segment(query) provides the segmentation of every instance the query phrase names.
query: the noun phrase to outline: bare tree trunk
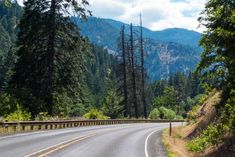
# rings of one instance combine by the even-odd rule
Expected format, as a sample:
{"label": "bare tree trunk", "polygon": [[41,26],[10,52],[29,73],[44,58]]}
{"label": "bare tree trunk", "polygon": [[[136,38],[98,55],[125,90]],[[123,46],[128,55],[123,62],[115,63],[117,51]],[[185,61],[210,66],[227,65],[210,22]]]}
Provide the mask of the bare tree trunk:
{"label": "bare tree trunk", "polygon": [[133,27],[131,23],[130,30],[130,34],[131,32],[130,39],[130,43],[131,45],[130,44],[131,60],[132,69],[131,70],[132,74],[132,78],[133,98],[135,113],[135,117],[138,118],[139,116],[138,106],[137,101],[137,95],[136,91],[137,93],[136,89],[137,91],[136,82],[135,69],[134,54],[134,50],[133,35]]}
{"label": "bare tree trunk", "polygon": [[126,63],[126,58],[125,43],[125,27],[123,24],[122,31],[121,35],[122,37],[121,41],[122,39],[121,45],[122,43],[122,51],[123,67],[124,83],[123,87],[124,97],[124,116],[127,117],[128,113],[128,106],[127,102],[128,104],[128,100],[127,85],[127,78]]}
{"label": "bare tree trunk", "polygon": [[142,17],[140,13],[140,31],[141,35],[140,39],[141,49],[141,72],[142,78],[141,83],[142,81],[141,85],[142,83],[142,88],[141,92],[142,90],[141,94],[142,92],[142,97],[144,112],[144,117],[147,118],[147,107],[145,97],[145,80],[144,65],[144,52],[143,41],[143,37],[142,22]]}

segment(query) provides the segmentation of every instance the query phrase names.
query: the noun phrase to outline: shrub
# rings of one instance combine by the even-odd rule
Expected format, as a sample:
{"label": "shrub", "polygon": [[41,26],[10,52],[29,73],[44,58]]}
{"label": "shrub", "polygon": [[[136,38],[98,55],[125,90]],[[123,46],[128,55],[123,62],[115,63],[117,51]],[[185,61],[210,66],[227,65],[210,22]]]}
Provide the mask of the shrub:
{"label": "shrub", "polygon": [[163,107],[159,107],[161,108],[156,108],[151,111],[149,115],[149,118],[152,119],[179,119],[177,118],[182,119],[182,117],[178,115],[176,115],[176,114],[173,110]]}
{"label": "shrub", "polygon": [[160,118],[163,119],[174,119],[176,116],[176,114],[173,110],[165,108],[166,107],[160,107],[159,110],[160,114]]}
{"label": "shrub", "polygon": [[197,105],[195,106],[194,106],[190,112],[188,114],[188,121],[191,123],[195,122],[198,114],[198,111],[200,107],[201,106]]}
{"label": "shrub", "polygon": [[22,121],[27,121],[31,119],[31,114],[21,108],[19,104],[17,104],[17,109],[12,113],[8,115],[4,118],[6,122],[7,121],[15,121],[13,122]]}
{"label": "shrub", "polygon": [[160,117],[160,113],[158,109],[156,108],[154,109],[150,112],[149,117],[151,119],[159,119]]}
{"label": "shrub", "polygon": [[5,93],[0,93],[0,116],[5,116],[9,114],[14,112],[16,109],[16,107],[18,103],[16,99],[10,95]]}
{"label": "shrub", "polygon": [[187,146],[188,150],[195,152],[201,152],[206,149],[209,145],[214,145],[218,143],[221,143],[223,137],[228,131],[229,130],[227,125],[220,123],[221,124],[207,126],[209,127],[203,131],[201,135],[193,139],[187,143]]}
{"label": "shrub", "polygon": [[39,121],[45,121],[52,120],[52,117],[47,114],[49,113],[45,112],[40,112],[35,118],[34,120]]}
{"label": "shrub", "polygon": [[110,117],[103,115],[104,114],[100,111],[96,109],[92,109],[87,113],[82,116],[87,119],[109,119]]}

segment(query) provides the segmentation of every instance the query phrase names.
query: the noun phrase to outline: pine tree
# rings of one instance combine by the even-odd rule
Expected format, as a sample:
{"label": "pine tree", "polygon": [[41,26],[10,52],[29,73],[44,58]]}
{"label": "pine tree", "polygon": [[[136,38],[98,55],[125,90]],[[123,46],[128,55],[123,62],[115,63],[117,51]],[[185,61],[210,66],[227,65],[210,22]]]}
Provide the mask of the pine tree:
{"label": "pine tree", "polygon": [[223,1],[219,0],[211,0],[206,3],[205,9],[202,14],[205,16],[200,17],[199,20],[207,29],[202,39],[199,44],[205,49],[202,55],[202,59],[197,69],[197,71],[201,73],[205,76],[204,79],[212,79],[217,81],[212,85],[215,87],[221,87],[225,86],[229,88],[235,88],[235,54],[234,56],[235,48],[235,22],[234,18],[235,2],[234,0],[227,0]]}
{"label": "pine tree", "polygon": [[83,0],[80,4],[74,0],[70,1],[63,0],[59,1],[53,0],[29,0],[24,3],[25,7],[25,11],[19,26],[20,30],[17,43],[18,50],[17,51],[18,60],[15,66],[15,72],[12,78],[12,84],[18,97],[20,97],[22,102],[27,109],[35,115],[40,111],[44,111],[50,114],[56,113],[55,108],[56,104],[61,104],[60,100],[62,100],[61,95],[66,95],[71,99],[73,103],[83,103],[83,95],[82,91],[83,87],[83,57],[87,50],[86,46],[86,40],[81,37],[76,26],[70,21],[69,14],[70,14],[67,10],[71,9],[76,12],[78,16],[85,17],[89,11],[87,11],[85,7],[89,3],[85,0]]}

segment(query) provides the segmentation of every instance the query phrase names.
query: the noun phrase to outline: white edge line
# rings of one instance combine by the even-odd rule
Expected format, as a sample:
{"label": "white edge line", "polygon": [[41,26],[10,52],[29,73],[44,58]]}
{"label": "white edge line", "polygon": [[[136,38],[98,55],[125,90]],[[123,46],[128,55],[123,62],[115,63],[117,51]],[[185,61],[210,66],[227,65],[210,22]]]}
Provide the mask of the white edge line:
{"label": "white edge line", "polygon": [[148,157],[149,157],[147,148],[148,146],[147,147],[148,143],[149,137],[155,133],[159,131],[162,131],[160,130],[156,130],[152,132],[147,136],[147,138],[145,140],[145,156]]}

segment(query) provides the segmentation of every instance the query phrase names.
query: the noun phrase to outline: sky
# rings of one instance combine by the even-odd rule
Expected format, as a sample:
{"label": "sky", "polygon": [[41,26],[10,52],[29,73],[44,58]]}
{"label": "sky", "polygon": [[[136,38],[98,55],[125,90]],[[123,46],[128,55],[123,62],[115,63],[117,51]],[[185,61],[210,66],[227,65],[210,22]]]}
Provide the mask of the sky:
{"label": "sky", "polygon": [[[124,23],[128,23],[139,24],[139,15],[141,11],[143,19],[143,25],[148,28],[152,30],[162,30],[168,28],[183,28],[200,32],[202,32],[206,29],[200,26],[198,29],[199,23],[197,20],[200,14],[204,7],[206,0],[88,0],[90,4],[89,8],[92,12],[93,16],[103,18],[108,18],[124,22]],[[19,0],[17,1],[23,1]]]}

